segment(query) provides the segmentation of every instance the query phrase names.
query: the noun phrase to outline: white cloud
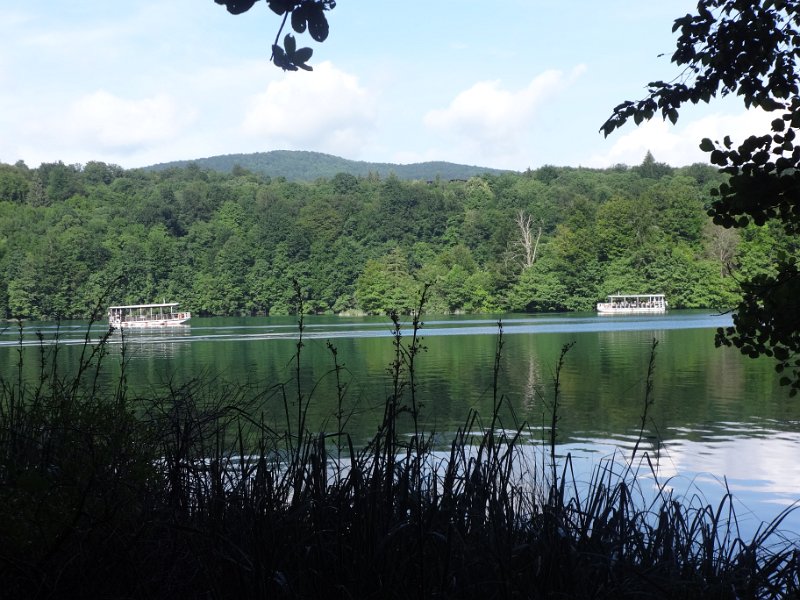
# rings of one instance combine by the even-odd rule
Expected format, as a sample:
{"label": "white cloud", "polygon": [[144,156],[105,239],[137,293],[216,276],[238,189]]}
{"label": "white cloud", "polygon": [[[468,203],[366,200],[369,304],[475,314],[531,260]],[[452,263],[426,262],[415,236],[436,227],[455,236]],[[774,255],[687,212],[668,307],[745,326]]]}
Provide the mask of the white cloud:
{"label": "white cloud", "polygon": [[188,126],[196,120],[196,110],[182,106],[168,94],[157,94],[142,98],[126,98],[103,91],[96,91],[73,99],[53,95],[47,105],[27,106],[20,101],[6,102],[0,95],[0,104],[6,104],[17,115],[15,120],[0,118],[0,126],[8,135],[0,138],[0,160],[11,161],[22,159],[32,166],[42,162],[61,160],[68,162],[85,162],[89,160],[103,160],[127,165],[136,155],[152,152],[154,148],[167,147],[185,138],[190,132]]}
{"label": "white cloud", "polygon": [[647,151],[651,152],[656,160],[675,166],[679,166],[708,161],[708,154],[703,152],[699,148],[700,141],[704,138],[721,141],[728,134],[734,143],[740,142],[749,135],[762,134],[769,131],[770,123],[775,116],[760,110],[749,110],[734,114],[714,114],[693,120],[681,126],[679,121],[676,127],[658,118],[647,122],[614,140],[614,133],[608,140],[614,141],[612,147],[605,153],[592,156],[587,166],[606,167],[621,163],[631,165],[640,164]]}
{"label": "white cloud", "polygon": [[281,79],[269,83],[265,91],[252,98],[241,125],[242,134],[261,139],[262,146],[267,148],[312,149],[347,156],[355,155],[372,134],[376,112],[374,95],[360,85],[356,77],[337,69],[328,61],[314,66],[314,73],[289,73]]}
{"label": "white cloud", "polygon": [[522,155],[526,149],[525,145],[534,121],[539,115],[542,103],[565,89],[585,71],[585,67],[580,65],[567,75],[557,70],[548,70],[536,77],[525,87],[516,91],[504,88],[500,81],[481,81],[456,96],[447,108],[431,110],[424,117],[424,123],[430,129],[460,145],[463,159],[493,162],[495,158]]}
{"label": "white cloud", "polygon": [[91,145],[114,151],[123,151],[137,149],[150,144],[167,141],[179,135],[184,128],[194,119],[194,111],[183,108],[169,96],[161,94],[141,99],[127,99],[118,97],[104,91],[98,91],[80,98],[71,105],[68,116],[67,133],[83,139]]}
{"label": "white cloud", "polygon": [[[682,474],[696,473],[701,474],[725,474],[732,490],[742,492],[741,501],[748,490],[754,489],[761,494],[769,493],[775,496],[769,502],[791,502],[797,497],[798,491],[797,477],[787,476],[798,472],[794,451],[798,443],[797,435],[790,432],[782,432],[756,427],[752,432],[758,437],[738,437],[716,439],[712,436],[703,442],[701,451],[697,442],[678,438],[666,442],[665,452],[670,460],[661,464],[663,471],[659,474],[664,478],[670,478]],[[754,472],[759,474],[757,482],[752,479]]]}

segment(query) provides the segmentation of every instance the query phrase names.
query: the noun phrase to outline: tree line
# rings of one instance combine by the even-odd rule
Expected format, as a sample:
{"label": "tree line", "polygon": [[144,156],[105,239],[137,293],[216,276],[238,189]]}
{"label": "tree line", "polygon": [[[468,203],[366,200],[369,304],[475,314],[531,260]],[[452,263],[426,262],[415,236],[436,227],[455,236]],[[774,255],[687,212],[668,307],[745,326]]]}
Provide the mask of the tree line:
{"label": "tree line", "polygon": [[6,318],[55,319],[87,318],[101,298],[112,304],[176,301],[199,315],[289,314],[296,310],[294,281],[300,284],[306,312],[380,314],[392,309],[405,313],[415,307],[422,285],[429,285],[427,312],[586,311],[609,293],[664,292],[673,308],[732,308],[741,299],[738,281],[770,270],[777,252],[796,252],[796,240],[770,223],[732,230],[714,224],[708,216],[710,190],[724,181],[715,168],[700,164],[675,169],[657,161],[648,153],[640,166],[597,169],[546,166],[521,173],[489,174],[460,181],[403,181],[391,175],[358,177],[344,173],[307,183],[259,175],[237,166],[229,174],[205,170],[194,164],[158,172],[126,169],[96,161],[76,166],[49,162],[32,169],[21,163],[0,165],[0,308]]}
{"label": "tree line", "polygon": [[235,167],[243,168],[259,174],[274,177],[280,176],[292,181],[303,181],[334,177],[337,173],[347,173],[360,177],[378,176],[384,178],[393,173],[399,178],[405,180],[433,180],[437,178],[452,179],[465,179],[486,173],[499,175],[510,170],[496,169],[439,161],[432,161],[404,164],[358,161],[318,152],[293,150],[271,150],[273,151],[218,155],[190,160],[171,161],[144,167],[148,170],[159,170],[184,167],[191,163],[197,164],[200,168],[230,173]]}

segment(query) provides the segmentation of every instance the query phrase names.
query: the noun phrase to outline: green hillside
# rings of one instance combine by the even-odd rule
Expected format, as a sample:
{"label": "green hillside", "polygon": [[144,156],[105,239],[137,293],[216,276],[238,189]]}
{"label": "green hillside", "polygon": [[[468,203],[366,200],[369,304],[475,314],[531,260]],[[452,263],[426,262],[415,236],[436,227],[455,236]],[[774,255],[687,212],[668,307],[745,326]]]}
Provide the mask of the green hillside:
{"label": "green hillside", "polygon": [[738,281],[766,272],[775,253],[797,254],[797,240],[778,227],[752,225],[734,230],[715,225],[707,215],[711,189],[725,180],[708,164],[675,169],[648,157],[640,166],[603,169],[544,167],[523,173],[486,174],[462,180],[408,181],[392,176],[360,177],[345,173],[308,182],[263,176],[241,168],[225,173],[192,165],[160,171],[128,170],[98,162],[76,165],[48,162],[33,170],[22,164],[0,166],[0,318],[61,319],[86,317],[104,294],[115,304],[135,304],[170,297],[197,315],[287,314],[296,311],[295,281],[301,285],[305,311],[316,313],[408,313],[418,300],[422,286],[429,285],[426,307],[430,314],[521,312],[590,311],[609,293],[664,292],[672,308],[730,308],[739,300]]}
{"label": "green hillside", "polygon": [[255,173],[272,177],[283,177],[291,181],[313,181],[320,178],[331,178],[339,173],[347,173],[356,176],[367,176],[373,173],[383,178],[393,173],[401,180],[434,180],[438,178],[445,180],[466,179],[473,176],[487,174],[500,174],[506,171],[484,167],[457,164],[441,161],[434,161],[404,165],[398,164],[355,161],[317,152],[278,150],[274,151],[244,154],[233,154],[156,164],[145,168],[149,170],[163,170],[171,168],[182,168],[193,162],[202,168],[230,174],[237,166]]}

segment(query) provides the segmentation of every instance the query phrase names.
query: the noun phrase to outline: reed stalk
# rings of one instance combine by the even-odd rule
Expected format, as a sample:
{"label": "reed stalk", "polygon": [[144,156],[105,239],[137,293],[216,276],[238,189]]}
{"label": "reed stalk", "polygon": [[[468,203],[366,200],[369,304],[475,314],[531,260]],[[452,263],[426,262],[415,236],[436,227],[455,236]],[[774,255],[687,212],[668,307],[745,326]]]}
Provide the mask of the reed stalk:
{"label": "reed stalk", "polygon": [[641,413],[639,432],[633,449],[631,453],[631,457],[630,462],[633,463],[637,452],[644,435],[644,431],[646,424],[649,410],[654,401],[652,396],[654,381],[654,377],[656,353],[656,349],[658,345],[658,340],[653,338],[649,355],[642,414]]}

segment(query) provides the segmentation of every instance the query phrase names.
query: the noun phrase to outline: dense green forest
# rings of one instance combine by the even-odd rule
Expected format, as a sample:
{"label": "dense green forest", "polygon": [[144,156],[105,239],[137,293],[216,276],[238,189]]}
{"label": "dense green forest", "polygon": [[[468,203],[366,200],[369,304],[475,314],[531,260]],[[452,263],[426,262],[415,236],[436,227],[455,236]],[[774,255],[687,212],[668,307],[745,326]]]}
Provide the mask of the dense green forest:
{"label": "dense green forest", "polygon": [[710,190],[723,177],[706,164],[673,169],[648,155],[641,165],[600,170],[547,166],[523,173],[488,174],[463,180],[405,181],[393,176],[338,174],[306,183],[259,175],[238,166],[227,174],[202,169],[195,164],[158,171],[129,170],[95,161],[85,165],[43,164],[38,168],[0,163],[0,309],[6,318],[86,318],[99,301],[115,304],[170,300],[200,315],[286,314],[294,310],[293,280],[302,285],[306,311],[321,313],[407,311],[416,304],[422,284],[431,284],[427,312],[583,311],[610,293],[665,292],[672,307],[731,308],[738,299],[738,279],[769,268],[781,247],[795,253],[797,242],[772,225],[734,230],[714,226],[706,214]]}
{"label": "dense green forest", "polygon": [[230,173],[235,169],[244,168],[258,174],[273,177],[283,177],[290,181],[305,180],[315,180],[319,178],[331,178],[340,173],[347,173],[357,176],[367,177],[371,175],[387,177],[393,174],[403,180],[465,179],[487,173],[497,175],[509,171],[440,161],[432,161],[409,164],[381,163],[350,160],[318,152],[301,151],[275,150],[267,152],[221,155],[211,157],[157,164],[144,168],[148,170],[161,170],[186,167],[190,163],[196,163],[200,168]]}

